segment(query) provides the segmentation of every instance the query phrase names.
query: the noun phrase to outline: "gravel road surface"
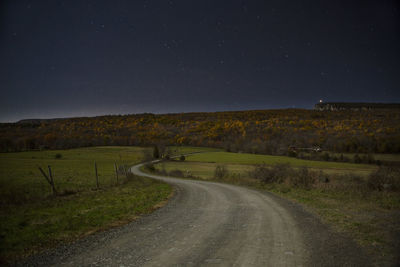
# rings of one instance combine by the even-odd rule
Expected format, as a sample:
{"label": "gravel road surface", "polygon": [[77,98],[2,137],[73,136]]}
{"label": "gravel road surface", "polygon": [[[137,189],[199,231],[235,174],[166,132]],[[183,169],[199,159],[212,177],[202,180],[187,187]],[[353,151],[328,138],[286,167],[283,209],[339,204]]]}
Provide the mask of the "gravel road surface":
{"label": "gravel road surface", "polygon": [[271,194],[226,184],[169,178],[145,174],[140,171],[140,165],[131,168],[134,174],[160,179],[174,185],[175,195],[164,207],[127,225],[87,237],[72,244],[62,246],[50,251],[35,256],[21,265],[60,266],[201,266],[207,265],[220,266],[368,266],[368,260],[363,252],[350,240],[343,236],[334,233],[298,205],[282,199]]}

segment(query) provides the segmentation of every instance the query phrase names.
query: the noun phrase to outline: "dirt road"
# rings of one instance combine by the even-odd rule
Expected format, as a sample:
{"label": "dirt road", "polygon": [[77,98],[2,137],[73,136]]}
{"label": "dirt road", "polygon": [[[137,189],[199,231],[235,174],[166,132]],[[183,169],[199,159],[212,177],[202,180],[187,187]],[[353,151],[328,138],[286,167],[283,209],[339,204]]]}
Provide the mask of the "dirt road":
{"label": "dirt road", "polygon": [[27,264],[49,265],[92,266],[197,266],[201,265],[238,266],[367,266],[367,261],[363,253],[349,240],[330,231],[315,218],[306,212],[299,206],[269,194],[231,185],[207,182],[177,179],[148,175],[140,172],[139,166],[134,166],[132,172],[139,175],[144,175],[163,180],[174,185],[175,195],[166,206],[153,213],[125,226],[91,236],[74,244],[59,248],[51,252],[36,257]]}

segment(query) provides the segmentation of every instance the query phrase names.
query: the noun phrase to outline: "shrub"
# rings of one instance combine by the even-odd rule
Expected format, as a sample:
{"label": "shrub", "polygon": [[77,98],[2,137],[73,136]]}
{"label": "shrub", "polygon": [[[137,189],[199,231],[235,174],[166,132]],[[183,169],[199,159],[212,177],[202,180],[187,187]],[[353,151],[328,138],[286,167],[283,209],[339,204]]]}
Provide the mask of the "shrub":
{"label": "shrub", "polygon": [[171,170],[168,174],[169,176],[178,177],[185,177],[184,173],[180,170],[178,169],[173,169],[175,170]]}
{"label": "shrub", "polygon": [[358,154],[355,154],[353,158],[353,162],[356,163],[361,163],[362,159],[361,158]]}
{"label": "shrub", "polygon": [[265,183],[280,183],[284,182],[286,178],[288,178],[293,171],[289,164],[277,164],[273,166],[270,168],[264,164],[262,165],[257,165],[251,173],[250,171],[250,176],[251,176]]}
{"label": "shrub", "polygon": [[330,178],[329,175],[325,174],[323,171],[319,171],[318,178],[319,182],[322,183],[328,183],[330,182]]}
{"label": "shrub", "polygon": [[155,145],[153,149],[153,158],[158,159],[160,156],[159,150],[157,146]]}
{"label": "shrub", "polygon": [[297,157],[297,152],[293,150],[289,150],[288,152],[288,156],[291,157]]}
{"label": "shrub", "polygon": [[62,154],[61,153],[58,153],[55,155],[55,159],[61,159],[62,158]]}
{"label": "shrub", "polygon": [[185,161],[185,159],[186,159],[184,155],[181,155],[179,159],[181,160],[179,161]]}
{"label": "shrub", "polygon": [[154,172],[156,170],[153,164],[151,163],[147,163],[149,164],[145,164],[145,169],[149,171]]}
{"label": "shrub", "polygon": [[392,167],[388,167],[380,166],[378,170],[373,173],[372,172],[368,178],[368,187],[373,190],[379,190],[377,191],[387,190],[396,191],[400,190],[400,169],[398,168]]}
{"label": "shrub", "polygon": [[249,175],[254,178],[266,183],[271,182],[270,176],[271,178],[271,172],[269,168],[264,164],[260,165],[256,165],[253,171],[250,172]]}
{"label": "shrub", "polygon": [[371,154],[366,154],[365,156],[364,154],[361,158],[362,163],[365,163],[372,164],[376,163],[374,156]]}
{"label": "shrub", "polygon": [[298,171],[294,172],[289,178],[290,183],[294,186],[297,187],[309,188],[314,184],[315,180],[313,173],[309,171],[310,170],[306,167],[301,167]]}
{"label": "shrub", "polygon": [[373,155],[374,154],[368,154],[367,156],[368,162],[369,164],[373,164],[377,162],[376,161]]}
{"label": "shrub", "polygon": [[345,162],[350,162],[350,161],[349,157],[344,156],[342,161]]}
{"label": "shrub", "polygon": [[322,155],[322,159],[325,161],[329,161],[330,159],[330,154],[328,152],[324,152]]}
{"label": "shrub", "polygon": [[214,178],[221,179],[227,176],[228,175],[228,171],[224,165],[217,165],[214,173]]}

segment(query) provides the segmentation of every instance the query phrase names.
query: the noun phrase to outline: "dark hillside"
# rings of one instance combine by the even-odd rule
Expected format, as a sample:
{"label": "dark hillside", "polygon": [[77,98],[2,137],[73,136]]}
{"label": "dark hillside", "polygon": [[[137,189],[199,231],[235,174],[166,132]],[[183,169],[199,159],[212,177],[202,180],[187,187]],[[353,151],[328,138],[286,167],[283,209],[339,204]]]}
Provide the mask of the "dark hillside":
{"label": "dark hillside", "polygon": [[329,150],[339,152],[376,152],[395,153],[400,152],[400,110],[394,109],[389,112],[385,110],[373,110],[366,112],[359,112],[350,110],[329,112],[325,111],[294,109],[284,109],[280,110],[264,110],[200,113],[156,114],[142,114],[58,119],[46,120],[28,120],[15,123],[0,124],[0,151],[17,151],[39,149],[56,149],[88,146],[111,145],[148,145],[160,143],[167,144],[220,147],[232,151],[244,151],[256,153],[285,154],[289,146],[306,147],[319,146],[324,150]]}

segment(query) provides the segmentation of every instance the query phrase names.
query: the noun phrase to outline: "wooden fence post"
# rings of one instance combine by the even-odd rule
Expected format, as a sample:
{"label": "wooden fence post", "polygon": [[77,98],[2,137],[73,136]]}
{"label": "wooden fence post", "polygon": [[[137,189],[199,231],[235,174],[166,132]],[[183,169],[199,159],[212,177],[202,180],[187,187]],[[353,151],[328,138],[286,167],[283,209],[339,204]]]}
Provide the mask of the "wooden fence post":
{"label": "wooden fence post", "polygon": [[38,168],[49,184],[51,186],[53,195],[57,195],[57,192],[54,184],[54,180],[52,174],[50,165],[48,165],[49,175],[47,176],[43,169],[39,166],[38,167]]}
{"label": "wooden fence post", "polygon": [[96,186],[98,190],[99,188],[99,183],[98,178],[97,165],[95,160],[94,164],[95,170],[96,182]]}
{"label": "wooden fence post", "polygon": [[115,171],[116,175],[117,184],[118,184],[119,176],[118,178],[118,173],[117,164],[114,162]]}
{"label": "wooden fence post", "polygon": [[127,174],[126,165],[123,165],[124,168],[124,172],[127,179]]}
{"label": "wooden fence post", "polygon": [[52,166],[48,165],[49,175],[50,180],[52,189],[54,195],[58,194],[57,193],[55,186],[53,177],[51,169],[51,167]]}

